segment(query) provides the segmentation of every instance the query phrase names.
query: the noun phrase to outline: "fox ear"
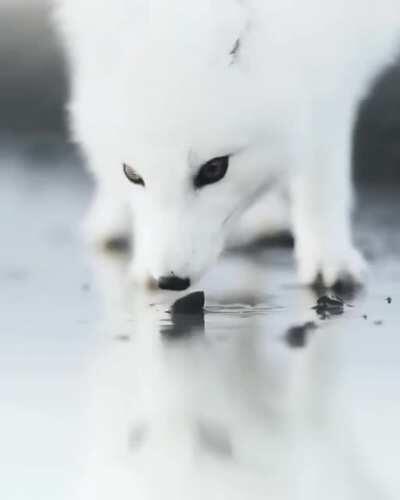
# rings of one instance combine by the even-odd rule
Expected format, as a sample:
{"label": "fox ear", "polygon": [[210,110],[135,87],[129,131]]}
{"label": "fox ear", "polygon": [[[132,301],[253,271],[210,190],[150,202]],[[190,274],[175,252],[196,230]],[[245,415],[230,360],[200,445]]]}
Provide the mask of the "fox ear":
{"label": "fox ear", "polygon": [[235,42],[230,52],[229,53],[231,60],[230,65],[234,64],[239,56],[241,47],[241,39],[239,36],[235,41]]}

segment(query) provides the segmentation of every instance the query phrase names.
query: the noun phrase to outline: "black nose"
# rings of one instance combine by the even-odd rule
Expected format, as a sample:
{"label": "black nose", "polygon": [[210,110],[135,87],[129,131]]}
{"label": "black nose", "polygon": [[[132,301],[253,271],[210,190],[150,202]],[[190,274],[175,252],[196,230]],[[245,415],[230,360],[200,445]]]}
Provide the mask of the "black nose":
{"label": "black nose", "polygon": [[158,281],[158,286],[160,289],[177,291],[181,291],[189,288],[191,283],[189,278],[182,278],[175,276],[171,275],[171,276],[160,277]]}

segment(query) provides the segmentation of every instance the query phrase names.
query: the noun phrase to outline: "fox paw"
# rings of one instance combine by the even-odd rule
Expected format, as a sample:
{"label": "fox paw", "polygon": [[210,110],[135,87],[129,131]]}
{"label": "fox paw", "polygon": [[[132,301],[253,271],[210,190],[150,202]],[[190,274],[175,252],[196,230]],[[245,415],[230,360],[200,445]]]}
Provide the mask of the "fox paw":
{"label": "fox paw", "polygon": [[319,285],[331,288],[343,286],[346,287],[356,287],[362,285],[365,281],[367,277],[367,265],[365,260],[359,251],[351,247],[348,251],[339,253],[329,252],[323,255],[312,252],[305,252],[297,256],[298,275],[301,284],[309,286]]}

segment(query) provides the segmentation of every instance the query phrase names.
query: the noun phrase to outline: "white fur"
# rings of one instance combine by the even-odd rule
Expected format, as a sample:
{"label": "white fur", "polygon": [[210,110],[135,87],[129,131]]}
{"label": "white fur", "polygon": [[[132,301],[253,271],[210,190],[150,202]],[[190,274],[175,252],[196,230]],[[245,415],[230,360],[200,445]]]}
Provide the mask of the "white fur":
{"label": "white fur", "polygon": [[[400,5],[397,0],[373,0],[367,5],[360,0],[339,0],[323,3],[319,0],[201,0],[61,0],[57,8],[57,19],[63,33],[70,62],[72,86],[70,107],[73,135],[82,145],[99,185],[90,224],[95,238],[105,239],[128,231],[127,209],[133,216],[136,252],[133,265],[136,274],[155,277],[171,273],[196,279],[206,270],[221,251],[239,216],[274,181],[285,182],[291,195],[292,228],[296,241],[296,253],[301,281],[311,283],[320,272],[329,286],[345,272],[359,281],[364,270],[363,259],[353,246],[350,225],[351,197],[350,166],[352,128],[357,105],[375,76],[395,55],[400,27]],[[214,157],[232,153],[228,174],[221,182],[195,192],[190,180],[201,164]],[[146,188],[129,184],[122,172],[122,162],[130,164],[145,180]],[[235,57],[230,54],[239,38],[241,47]]]}

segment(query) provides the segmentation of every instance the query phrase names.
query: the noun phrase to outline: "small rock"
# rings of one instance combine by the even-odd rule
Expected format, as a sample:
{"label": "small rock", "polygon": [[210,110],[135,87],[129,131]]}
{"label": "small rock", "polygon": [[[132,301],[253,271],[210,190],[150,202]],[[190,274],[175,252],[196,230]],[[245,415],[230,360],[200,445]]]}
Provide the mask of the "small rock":
{"label": "small rock", "polygon": [[330,308],[335,307],[343,307],[344,303],[342,299],[340,297],[336,296],[329,296],[325,295],[317,299],[317,306]]}
{"label": "small rock", "polygon": [[180,339],[187,338],[204,333],[205,326],[204,319],[204,313],[205,297],[204,292],[195,292],[175,301],[170,311],[171,317],[171,323],[163,326],[161,330],[162,335],[167,339]]}
{"label": "small rock", "polygon": [[177,300],[173,305],[171,309],[171,314],[189,314],[187,315],[203,314],[205,302],[205,297],[204,292],[195,292],[188,295]]}
{"label": "small rock", "polygon": [[343,314],[344,310],[344,301],[340,297],[336,296],[331,296],[325,295],[317,298],[317,304],[313,308],[319,316],[323,319],[325,319],[331,315],[336,315]]}
{"label": "small rock", "polygon": [[390,304],[392,303],[392,298],[391,297],[387,297],[386,300],[387,303]]}

